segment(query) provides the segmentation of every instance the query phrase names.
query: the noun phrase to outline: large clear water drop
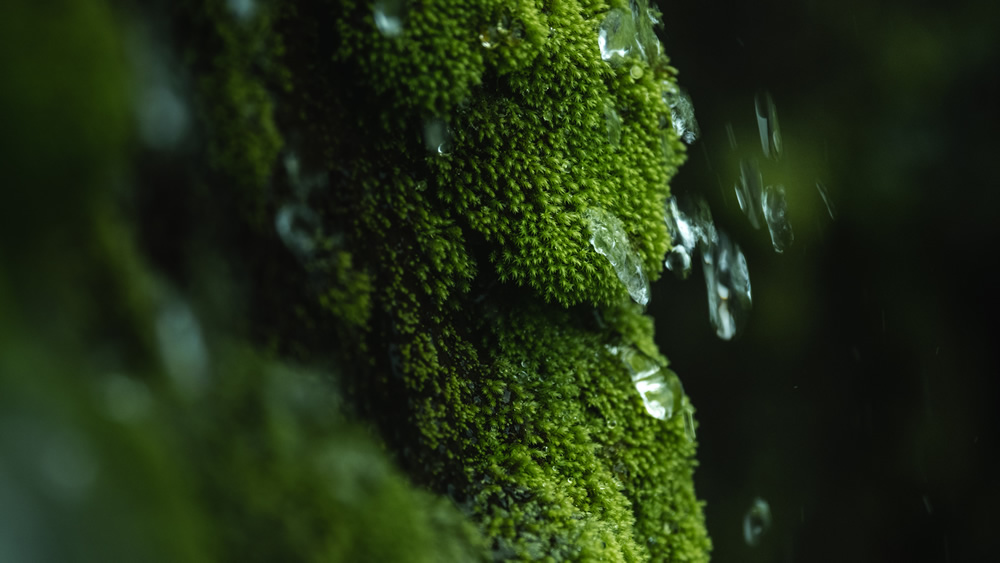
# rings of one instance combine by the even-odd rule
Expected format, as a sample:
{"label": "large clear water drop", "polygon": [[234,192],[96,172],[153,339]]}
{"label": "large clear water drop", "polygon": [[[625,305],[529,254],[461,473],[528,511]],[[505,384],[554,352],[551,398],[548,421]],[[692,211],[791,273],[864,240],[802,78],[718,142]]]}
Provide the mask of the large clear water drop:
{"label": "large clear water drop", "polygon": [[650,291],[648,279],[642,268],[641,258],[631,245],[622,223],[617,217],[599,208],[591,208],[585,214],[585,219],[591,234],[590,243],[597,252],[608,259],[617,275],[634,301],[644,306],[648,303]]}

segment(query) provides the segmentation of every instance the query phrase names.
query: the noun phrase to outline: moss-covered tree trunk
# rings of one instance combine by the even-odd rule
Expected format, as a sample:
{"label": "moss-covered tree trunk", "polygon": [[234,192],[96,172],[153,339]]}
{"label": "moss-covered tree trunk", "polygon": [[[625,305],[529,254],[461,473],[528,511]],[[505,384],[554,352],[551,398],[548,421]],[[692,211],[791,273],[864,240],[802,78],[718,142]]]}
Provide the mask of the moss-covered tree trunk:
{"label": "moss-covered tree trunk", "polygon": [[252,0],[139,4],[62,2],[41,7],[19,0],[0,7],[0,147],[7,163],[0,230],[0,561],[68,560],[459,561],[495,559],[705,561],[710,547],[692,480],[695,445],[691,406],[653,342],[653,322],[642,310],[670,243],[662,212],[670,179],[685,156],[669,114],[675,74],[652,30],[660,14],[644,0],[620,2],[482,0],[265,2]]}

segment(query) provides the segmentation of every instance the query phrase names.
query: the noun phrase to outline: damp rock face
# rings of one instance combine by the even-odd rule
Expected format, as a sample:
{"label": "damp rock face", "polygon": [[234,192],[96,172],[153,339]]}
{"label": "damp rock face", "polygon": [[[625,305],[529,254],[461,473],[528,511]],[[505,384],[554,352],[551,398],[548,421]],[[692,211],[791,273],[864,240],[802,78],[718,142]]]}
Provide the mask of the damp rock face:
{"label": "damp rock face", "polygon": [[[82,546],[102,560],[136,560],[479,561],[504,560],[707,561],[711,546],[694,486],[694,408],[653,341],[653,320],[642,311],[671,244],[663,210],[686,150],[662,91],[675,75],[653,30],[659,13],[644,1],[618,2],[599,13],[575,0],[552,7],[521,2],[346,0],[307,4],[186,0],[121,14],[103,4],[63,3],[65,18],[53,23],[27,1],[0,7],[0,43],[6,52],[28,53],[23,70],[66,68],[55,83],[79,99],[50,107],[26,75],[5,76],[21,128],[0,131],[26,184],[36,186],[16,213],[4,208],[0,229],[40,228],[52,236],[0,256],[0,444],[17,455],[0,463],[0,521],[16,520],[25,537],[50,539],[58,560],[72,561]],[[142,78],[125,63],[133,23],[162,31],[153,49],[169,70],[159,87],[184,111],[184,127],[158,137],[131,130],[158,115],[130,83]],[[637,378],[608,345],[638,350],[658,368]],[[45,28],[45,49],[11,23],[24,20]],[[67,321],[56,329],[32,322],[52,310],[67,311]],[[35,541],[14,557],[30,560],[48,546]],[[76,528],[80,512],[103,515]],[[101,542],[128,533],[132,544]],[[75,75],[73,60],[93,66]]]}

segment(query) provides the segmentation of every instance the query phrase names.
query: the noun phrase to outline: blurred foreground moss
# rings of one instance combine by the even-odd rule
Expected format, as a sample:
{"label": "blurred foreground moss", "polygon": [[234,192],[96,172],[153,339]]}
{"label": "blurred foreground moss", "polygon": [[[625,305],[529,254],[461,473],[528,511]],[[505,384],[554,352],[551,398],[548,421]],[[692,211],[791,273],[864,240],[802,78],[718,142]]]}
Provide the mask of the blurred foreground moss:
{"label": "blurred foreground moss", "polygon": [[[16,163],[11,179],[17,205],[4,208],[0,289],[0,435],[0,521],[0,560],[160,560],[458,561],[496,559],[704,561],[710,547],[692,481],[694,443],[680,415],[661,420],[648,416],[616,349],[629,346],[666,366],[652,342],[653,322],[631,301],[610,262],[590,247],[587,212],[595,207],[620,219],[639,261],[654,279],[670,243],[661,217],[668,181],[684,157],[662,96],[676,73],[660,52],[605,63],[597,50],[596,28],[613,5],[444,1],[410,6],[342,0],[305,3],[215,2],[153,7],[63,4],[59,17],[23,1],[0,8],[0,113],[13,125],[0,138]],[[386,25],[387,10],[398,16],[401,31]]]}

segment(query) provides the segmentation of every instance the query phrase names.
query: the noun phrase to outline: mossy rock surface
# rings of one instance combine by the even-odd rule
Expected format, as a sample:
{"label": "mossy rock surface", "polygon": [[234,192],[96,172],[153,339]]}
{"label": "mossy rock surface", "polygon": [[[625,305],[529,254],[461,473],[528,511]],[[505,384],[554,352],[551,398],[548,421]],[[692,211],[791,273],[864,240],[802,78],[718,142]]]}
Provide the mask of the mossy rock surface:
{"label": "mossy rock surface", "polygon": [[[674,86],[675,72],[655,42],[645,1],[628,5],[576,2],[326,0],[313,2],[184,2],[156,7],[74,7],[57,27],[42,9],[20,1],[0,10],[46,30],[49,47],[33,49],[27,34],[4,34],[3,45],[4,104],[32,134],[20,145],[15,180],[24,184],[25,217],[12,215],[6,225],[30,225],[49,235],[3,249],[0,414],[38,431],[40,444],[77,463],[77,473],[32,473],[34,451],[9,433],[0,436],[16,455],[0,465],[0,495],[26,485],[29,492],[0,508],[0,522],[20,511],[57,514],[60,523],[82,510],[103,514],[82,533],[58,526],[63,545],[20,544],[27,554],[62,560],[149,559],[180,560],[431,561],[514,560],[705,561],[710,548],[692,479],[695,445],[681,415],[662,420],[649,416],[617,350],[632,349],[667,369],[653,342],[653,323],[631,299],[620,272],[591,242],[593,216],[613,216],[624,236],[620,241],[650,280],[658,278],[670,243],[662,213],[670,179],[685,157],[662,95]],[[128,57],[139,41],[169,76],[161,85],[182,101],[186,125],[176,144],[162,147],[140,134],[149,80]],[[643,20],[625,55],[602,58],[599,31],[611,10]],[[17,80],[35,67],[68,65],[80,57],[102,78],[87,83],[66,74],[47,85]],[[68,91],[78,84],[68,108],[37,92]],[[66,313],[62,323],[41,322],[55,305]],[[7,57],[14,50],[27,53],[28,64]],[[55,140],[37,133],[66,126]]]}

